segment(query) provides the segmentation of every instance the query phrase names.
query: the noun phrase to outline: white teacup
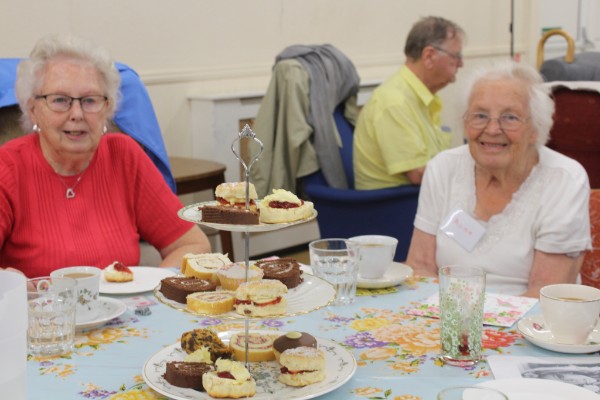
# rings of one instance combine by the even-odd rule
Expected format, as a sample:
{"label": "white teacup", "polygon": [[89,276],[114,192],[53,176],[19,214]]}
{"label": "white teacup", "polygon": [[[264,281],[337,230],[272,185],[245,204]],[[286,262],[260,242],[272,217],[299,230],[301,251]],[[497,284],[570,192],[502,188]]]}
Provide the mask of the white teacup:
{"label": "white teacup", "polygon": [[598,322],[600,311],[600,289],[578,284],[555,284],[543,287],[540,291],[540,304],[544,320],[547,327],[552,333],[557,342],[563,344],[584,344]]}
{"label": "white teacup", "polygon": [[98,317],[99,313],[98,302],[100,279],[102,269],[91,266],[74,266],[62,268],[54,271],[49,275],[52,277],[69,277],[75,279],[77,283],[76,321],[78,323],[90,321]]}
{"label": "white teacup", "polygon": [[382,235],[363,235],[350,238],[349,240],[353,241],[359,244],[359,252],[360,256],[359,267],[359,277],[367,279],[377,279],[383,277],[391,265],[393,261],[398,241],[396,238]]}

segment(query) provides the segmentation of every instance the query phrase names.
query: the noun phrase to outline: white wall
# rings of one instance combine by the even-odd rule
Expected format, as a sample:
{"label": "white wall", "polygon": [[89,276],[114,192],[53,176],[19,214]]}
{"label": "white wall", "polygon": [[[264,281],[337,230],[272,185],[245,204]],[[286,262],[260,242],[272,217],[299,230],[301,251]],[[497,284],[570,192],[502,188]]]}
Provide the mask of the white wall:
{"label": "white wall", "polygon": [[[468,41],[464,51],[466,68],[460,73],[458,83],[441,91],[445,101],[444,122],[459,131],[454,104],[454,99],[465,71],[483,59],[508,57],[510,41],[509,27],[510,2],[493,0],[263,0],[86,0],[0,0],[0,38],[0,57],[26,57],[38,37],[54,32],[69,32],[89,38],[108,48],[117,60],[134,68],[146,83],[160,122],[168,152],[172,155],[191,156],[191,119],[188,97],[192,95],[260,91],[266,89],[275,55],[288,45],[331,43],[347,54],[354,62],[363,81],[383,79],[395,71],[403,61],[403,44],[409,28],[420,16],[439,15],[457,22],[468,33]],[[540,0],[526,2],[516,1],[515,46],[527,62],[535,62],[531,57],[530,9]]]}

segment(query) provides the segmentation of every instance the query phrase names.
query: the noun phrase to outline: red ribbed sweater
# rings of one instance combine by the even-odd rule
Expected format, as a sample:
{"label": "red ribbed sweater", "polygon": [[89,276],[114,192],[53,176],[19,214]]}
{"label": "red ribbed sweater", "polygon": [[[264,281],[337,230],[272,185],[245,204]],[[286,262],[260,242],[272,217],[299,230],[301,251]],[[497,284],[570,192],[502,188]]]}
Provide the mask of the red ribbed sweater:
{"label": "red ribbed sweater", "polygon": [[[65,198],[66,187],[42,155],[38,135],[30,134],[6,143],[0,147],[0,266],[10,266],[20,269],[29,277],[48,275],[53,270],[64,266],[81,265],[104,267],[117,260],[127,265],[138,265],[140,256],[139,243],[140,237],[160,249],[170,244],[194,225],[176,216],[182,205],[180,200],[174,195],[153,163],[134,140],[123,134],[108,134],[103,136],[96,152],[75,190],[76,196],[70,199]],[[62,177],[68,186],[72,186],[78,177]]]}

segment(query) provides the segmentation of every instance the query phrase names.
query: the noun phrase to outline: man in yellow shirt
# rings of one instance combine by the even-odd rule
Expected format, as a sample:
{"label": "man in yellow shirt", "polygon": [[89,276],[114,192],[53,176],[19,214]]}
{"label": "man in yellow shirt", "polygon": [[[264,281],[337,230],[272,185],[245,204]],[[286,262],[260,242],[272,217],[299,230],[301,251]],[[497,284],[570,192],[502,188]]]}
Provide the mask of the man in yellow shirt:
{"label": "man in yellow shirt", "polygon": [[430,16],[422,19],[414,25],[408,35],[404,50],[406,62],[397,73],[389,78],[376,89],[360,113],[354,136],[354,152],[355,188],[363,190],[397,186],[407,184],[420,184],[427,162],[438,153],[450,147],[451,135],[441,130],[440,115],[442,104],[437,92],[455,80],[458,69],[464,65],[461,52],[465,33],[458,25],[443,18]]}

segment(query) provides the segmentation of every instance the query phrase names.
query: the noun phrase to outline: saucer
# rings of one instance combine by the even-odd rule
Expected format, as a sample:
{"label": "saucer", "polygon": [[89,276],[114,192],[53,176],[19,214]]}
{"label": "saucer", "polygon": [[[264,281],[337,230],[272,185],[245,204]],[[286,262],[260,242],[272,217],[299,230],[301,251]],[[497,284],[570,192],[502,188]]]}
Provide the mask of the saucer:
{"label": "saucer", "polygon": [[126,311],[127,307],[122,301],[107,297],[99,296],[98,300],[100,309],[98,315],[95,319],[88,321],[76,323],[76,328],[77,330],[93,328],[100,326],[113,319],[120,316]]}
{"label": "saucer", "polygon": [[382,278],[377,278],[373,279],[367,278],[362,278],[359,274],[357,284],[357,288],[374,289],[385,288],[395,286],[401,283],[413,275],[413,269],[409,266],[405,264],[397,262],[393,262]]}
{"label": "saucer", "polygon": [[594,329],[588,338],[587,343],[578,345],[557,343],[550,330],[544,327],[544,320],[541,314],[529,317],[525,317],[520,320],[517,325],[518,330],[530,342],[540,347],[557,352],[575,354],[579,354],[590,353],[600,351],[600,322]]}

